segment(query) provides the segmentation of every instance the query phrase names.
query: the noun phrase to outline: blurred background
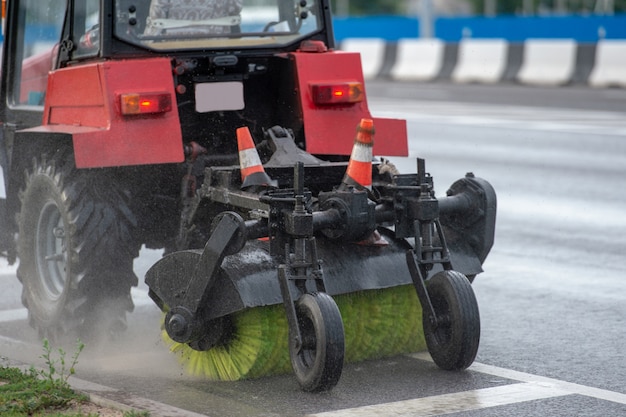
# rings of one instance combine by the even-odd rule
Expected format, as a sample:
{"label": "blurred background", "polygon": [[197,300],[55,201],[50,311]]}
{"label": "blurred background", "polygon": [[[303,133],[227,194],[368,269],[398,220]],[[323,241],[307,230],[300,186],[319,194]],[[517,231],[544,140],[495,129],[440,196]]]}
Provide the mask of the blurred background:
{"label": "blurred background", "polygon": [[339,41],[349,37],[375,37],[392,40],[410,37],[435,37],[446,41],[455,42],[467,37],[486,38],[499,38],[516,42],[534,38],[567,38],[582,42],[595,42],[602,39],[615,39],[626,38],[626,0],[367,0],[335,0],[333,6],[336,36]]}
{"label": "blurred background", "polygon": [[378,15],[384,14],[389,15],[416,15],[423,3],[431,3],[430,7],[434,7],[436,12],[441,15],[482,15],[493,16],[499,14],[529,15],[600,14],[612,14],[626,11],[626,0],[429,0],[406,0],[402,1],[392,0],[372,0],[368,1],[354,0],[336,0],[334,7],[334,13],[339,16]]}

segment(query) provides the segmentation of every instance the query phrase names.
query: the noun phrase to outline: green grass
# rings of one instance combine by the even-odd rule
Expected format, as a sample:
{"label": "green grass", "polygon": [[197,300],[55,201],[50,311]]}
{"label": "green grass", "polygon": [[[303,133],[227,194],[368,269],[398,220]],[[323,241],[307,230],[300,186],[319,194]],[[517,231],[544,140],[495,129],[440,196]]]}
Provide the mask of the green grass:
{"label": "green grass", "polygon": [[[87,397],[74,392],[66,382],[51,381],[46,379],[42,379],[36,371],[23,372],[19,369],[3,367],[0,371],[0,380],[3,384],[0,388],[0,415],[10,417],[35,416],[43,416],[59,410],[67,409],[72,402],[76,403],[87,402]],[[51,415],[58,416],[71,416],[60,413]]]}
{"label": "green grass", "polygon": [[[47,366],[42,370],[36,370],[33,366],[27,371],[12,367],[0,366],[0,416],[5,417],[97,417],[97,414],[84,413],[79,410],[90,405],[88,397],[73,390],[68,383],[69,377],[75,373],[75,367],[78,362],[78,357],[84,347],[84,343],[77,341],[76,350],[70,361],[66,361],[66,354],[62,349],[58,349],[58,355],[55,359],[55,353],[47,340],[44,340],[43,345],[44,352],[41,356]],[[149,412],[128,411],[122,414],[126,417],[149,417]]]}
{"label": "green grass", "polygon": [[[89,402],[88,397],[73,391],[67,382],[56,379],[52,381],[42,378],[40,372],[32,370],[24,372],[17,368],[5,367],[0,367],[0,416],[7,417],[97,417],[97,414],[84,413],[80,411],[66,411],[70,408],[80,410],[81,406],[85,407]],[[128,411],[122,414],[126,417],[149,417],[149,413],[144,411]]]}

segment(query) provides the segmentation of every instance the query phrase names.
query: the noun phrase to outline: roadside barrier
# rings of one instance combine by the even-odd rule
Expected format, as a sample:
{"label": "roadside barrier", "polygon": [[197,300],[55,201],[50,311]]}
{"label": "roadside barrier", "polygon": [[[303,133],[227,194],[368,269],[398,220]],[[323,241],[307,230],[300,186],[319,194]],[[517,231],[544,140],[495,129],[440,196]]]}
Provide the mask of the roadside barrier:
{"label": "roadside barrier", "polygon": [[399,80],[428,81],[432,80],[438,77],[443,66],[445,46],[444,42],[435,38],[429,39],[402,39],[398,41],[396,54],[397,58],[396,64],[391,68],[390,75],[393,79]]}
{"label": "roadside barrier", "polygon": [[502,78],[506,67],[507,57],[507,44],[505,40],[501,39],[468,39],[460,42],[458,52],[458,61],[451,77],[454,82],[465,82],[498,83]]}
{"label": "roadside barrier", "polygon": [[523,62],[517,77],[520,82],[525,84],[562,85],[566,84],[572,80],[575,71],[576,57],[576,43],[572,40],[554,40],[539,39],[525,41]]}
{"label": "roadside barrier", "polygon": [[590,85],[600,87],[619,86],[626,87],[626,40],[603,40],[597,43],[596,61],[589,77],[589,81]]}
{"label": "roadside barrier", "polygon": [[436,81],[448,81],[460,83],[500,83],[505,82],[532,85],[563,85],[582,84],[598,87],[626,87],[626,40],[602,40],[597,43],[578,43],[570,39],[530,39],[522,43],[514,43],[499,39],[466,38],[457,43],[446,43],[438,39],[402,39],[395,42],[387,42],[382,39],[359,39],[351,38],[340,43],[339,49],[361,53],[365,80],[374,78],[421,82]]}

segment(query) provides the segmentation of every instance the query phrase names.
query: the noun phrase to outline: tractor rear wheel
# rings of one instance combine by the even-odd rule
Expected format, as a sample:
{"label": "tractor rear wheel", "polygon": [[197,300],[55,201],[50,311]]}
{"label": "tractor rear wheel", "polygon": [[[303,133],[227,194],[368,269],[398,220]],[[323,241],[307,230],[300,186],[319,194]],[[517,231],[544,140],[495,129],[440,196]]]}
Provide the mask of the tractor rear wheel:
{"label": "tractor rear wheel", "polygon": [[296,312],[302,340],[302,346],[298,349],[290,342],[290,354],[293,370],[302,389],[306,391],[324,391],[333,388],[339,380],[342,372],[345,352],[343,323],[340,312],[333,298],[325,293],[303,294],[296,303]]}
{"label": "tractor rear wheel", "polygon": [[480,336],[480,322],[478,306],[473,290],[469,281],[464,275],[458,272],[447,270],[438,273],[426,282],[426,287],[436,315],[437,325],[433,326],[425,313],[423,317],[424,334],[428,349],[436,365],[445,370],[461,370],[470,366],[476,357]]}
{"label": "tractor rear wheel", "polygon": [[21,211],[18,218],[18,254],[20,261],[17,274],[23,285],[22,300],[29,312],[29,322],[44,337],[57,341],[70,337],[80,337],[86,342],[96,336],[113,336],[126,328],[126,312],[134,310],[129,288],[138,284],[133,269],[133,260],[138,254],[139,246],[132,241],[132,230],[136,221],[126,202],[127,197],[123,191],[116,187],[114,178],[101,171],[75,169],[71,151],[58,151],[53,159],[42,158],[35,160],[33,168],[27,175],[25,186],[21,193]]}

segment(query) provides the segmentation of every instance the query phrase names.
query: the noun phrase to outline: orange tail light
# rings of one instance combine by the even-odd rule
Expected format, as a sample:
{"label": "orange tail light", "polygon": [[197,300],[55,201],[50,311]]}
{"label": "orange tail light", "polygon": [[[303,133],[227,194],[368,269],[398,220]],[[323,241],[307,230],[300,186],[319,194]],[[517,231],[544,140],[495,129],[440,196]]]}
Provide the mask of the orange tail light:
{"label": "orange tail light", "polygon": [[341,82],[337,83],[310,83],[313,102],[319,105],[355,103],[363,101],[365,97],[363,84],[359,82]]}
{"label": "orange tail light", "polygon": [[119,95],[120,99],[120,111],[122,115],[130,115],[153,114],[163,113],[171,111],[172,107],[172,99],[170,93],[126,93]]}

